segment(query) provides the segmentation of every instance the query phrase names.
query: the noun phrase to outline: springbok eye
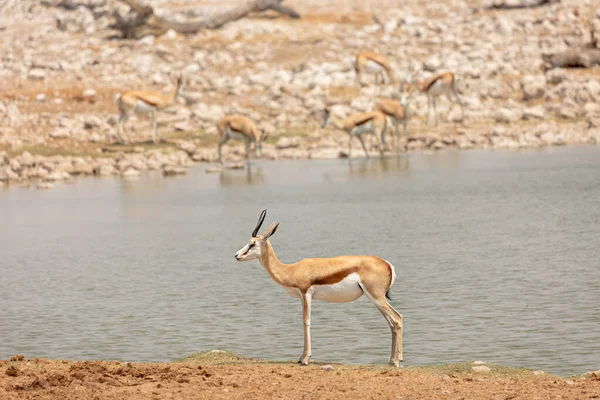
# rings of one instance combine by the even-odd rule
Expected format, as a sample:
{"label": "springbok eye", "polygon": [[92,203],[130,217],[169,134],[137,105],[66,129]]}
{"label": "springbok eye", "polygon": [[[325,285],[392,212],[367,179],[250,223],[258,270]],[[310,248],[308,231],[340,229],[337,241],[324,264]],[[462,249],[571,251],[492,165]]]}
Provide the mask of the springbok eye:
{"label": "springbok eye", "polygon": [[256,244],[252,243],[249,245],[249,249],[251,249],[253,246],[254,248],[254,245]]}

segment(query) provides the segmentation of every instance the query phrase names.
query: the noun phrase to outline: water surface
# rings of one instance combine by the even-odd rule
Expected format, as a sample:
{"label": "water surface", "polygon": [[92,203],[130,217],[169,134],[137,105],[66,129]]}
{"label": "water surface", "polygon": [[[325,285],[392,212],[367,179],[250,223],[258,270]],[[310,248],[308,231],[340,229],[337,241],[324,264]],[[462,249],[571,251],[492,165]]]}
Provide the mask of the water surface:
{"label": "water surface", "polygon": [[[302,352],[301,304],[273,282],[258,262],[237,263],[233,256],[250,235],[260,211],[268,207],[267,224],[276,219],[282,223],[271,241],[282,262],[294,262],[301,258],[347,254],[376,254],[395,264],[398,277],[391,293],[394,307],[404,315],[404,350],[406,366],[480,359],[490,362],[530,367],[564,375],[600,368],[600,252],[600,147],[570,147],[522,152],[461,151],[370,160],[292,161],[259,161],[248,171],[226,171],[220,175],[205,174],[203,165],[191,169],[186,177],[166,179],[154,172],[135,179],[88,178],[47,191],[13,188],[0,191],[0,360],[21,352],[29,357],[147,361],[171,360],[200,350],[225,349],[242,355],[270,359],[296,359]],[[391,341],[388,325],[365,297],[348,304],[313,303],[313,360],[352,363],[386,363]]]}

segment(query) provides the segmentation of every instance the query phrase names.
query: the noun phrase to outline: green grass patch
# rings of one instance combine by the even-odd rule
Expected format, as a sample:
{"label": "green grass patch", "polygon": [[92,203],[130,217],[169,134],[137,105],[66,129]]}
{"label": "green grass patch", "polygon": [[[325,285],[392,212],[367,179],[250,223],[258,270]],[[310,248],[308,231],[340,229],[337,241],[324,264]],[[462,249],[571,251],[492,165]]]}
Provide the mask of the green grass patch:
{"label": "green grass patch", "polygon": [[194,353],[182,359],[175,360],[175,362],[188,363],[194,363],[214,365],[221,364],[244,363],[249,363],[264,362],[261,360],[239,356],[231,352],[220,350],[211,350],[202,352]]}
{"label": "green grass patch", "polygon": [[10,159],[25,152],[29,152],[33,155],[37,155],[46,157],[59,156],[68,156],[91,157],[102,157],[103,155],[97,150],[101,147],[93,146],[87,146],[80,148],[68,148],[56,146],[50,146],[42,144],[38,144],[36,145],[26,146],[17,150],[10,151],[7,153]]}

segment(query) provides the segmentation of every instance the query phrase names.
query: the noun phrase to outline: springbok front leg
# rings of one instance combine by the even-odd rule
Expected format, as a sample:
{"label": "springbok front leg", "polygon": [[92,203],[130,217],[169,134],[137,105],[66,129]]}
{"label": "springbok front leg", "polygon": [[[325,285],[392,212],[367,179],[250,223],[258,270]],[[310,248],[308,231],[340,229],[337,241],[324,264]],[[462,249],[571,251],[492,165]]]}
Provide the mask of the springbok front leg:
{"label": "springbok front leg", "polygon": [[454,96],[458,102],[461,108],[461,120],[465,121],[464,120],[464,109],[463,104],[456,91],[454,88],[452,88],[452,92]]}
{"label": "springbok front leg", "polygon": [[436,100],[437,96],[433,96],[432,99],[433,108],[434,114],[434,125],[437,125],[438,121],[437,122],[437,117]]}
{"label": "springbok front leg", "polygon": [[222,146],[229,140],[229,136],[226,134],[221,139],[218,144],[218,160],[219,164],[223,164],[222,159]]}
{"label": "springbok front leg", "polygon": [[245,140],[246,159],[246,163],[249,164],[250,160],[250,150],[251,144],[250,140]]}
{"label": "springbok front leg", "polygon": [[124,123],[126,123],[129,117],[127,111],[121,109],[119,119],[117,125],[117,134],[119,143],[124,143],[126,142],[124,138]]}
{"label": "springbok front leg", "polygon": [[303,309],[304,340],[304,350],[302,355],[299,361],[300,364],[304,365],[308,365],[308,360],[311,356],[311,345],[310,330],[311,308],[312,294],[307,292],[301,294],[302,305]]}
{"label": "springbok front leg", "polygon": [[369,157],[369,155],[363,139],[361,134],[358,134],[357,136],[365,153],[367,160]]}
{"label": "springbok front leg", "polygon": [[153,108],[152,111],[153,129],[153,143],[156,144],[157,142],[157,127],[156,112],[156,108]]}

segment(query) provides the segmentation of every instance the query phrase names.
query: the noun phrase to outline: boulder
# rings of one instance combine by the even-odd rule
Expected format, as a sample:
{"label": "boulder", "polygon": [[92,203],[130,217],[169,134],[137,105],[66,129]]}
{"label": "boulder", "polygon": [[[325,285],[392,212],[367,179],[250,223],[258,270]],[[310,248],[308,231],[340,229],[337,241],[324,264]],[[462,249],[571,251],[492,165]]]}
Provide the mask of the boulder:
{"label": "boulder", "polygon": [[521,110],[517,109],[511,109],[504,107],[502,107],[493,112],[493,117],[496,122],[503,123],[508,123],[515,122],[521,119],[522,115]]}
{"label": "boulder", "polygon": [[196,146],[194,143],[187,141],[181,141],[177,143],[177,148],[183,151],[189,155],[191,157],[193,156],[196,151]]}
{"label": "boulder", "polygon": [[46,76],[46,72],[42,69],[38,68],[33,68],[35,69],[30,70],[27,76],[27,79],[32,80],[44,80]]}
{"label": "boulder", "polygon": [[435,56],[431,56],[423,61],[423,68],[425,71],[434,72],[438,70],[441,66],[441,62],[439,58],[438,57],[434,55]]}
{"label": "boulder", "polygon": [[121,173],[121,176],[126,177],[133,177],[138,176],[140,175],[140,171],[132,167],[130,167]]}
{"label": "boulder", "polygon": [[545,117],[545,108],[541,105],[540,105],[532,107],[526,108],[523,110],[522,118],[525,120],[542,119]]}
{"label": "boulder", "polygon": [[275,146],[277,149],[281,149],[296,148],[300,146],[301,142],[300,138],[296,137],[281,137],[277,142]]}
{"label": "boulder", "polygon": [[104,164],[99,166],[99,167],[94,169],[94,174],[100,176],[106,176],[115,175],[117,172],[116,168],[112,165],[108,164]]}
{"label": "boulder", "polygon": [[188,173],[187,172],[187,170],[183,167],[170,165],[166,165],[163,169],[163,175],[168,176],[180,175]]}
{"label": "boulder", "polygon": [[525,76],[521,82],[521,88],[523,92],[523,100],[526,101],[543,97],[546,92],[545,86],[546,82],[545,79],[538,76],[530,76]]}
{"label": "boulder", "polygon": [[100,128],[102,124],[102,122],[100,118],[94,115],[86,115],[83,120],[84,129],[88,130]]}
{"label": "boulder", "polygon": [[567,79],[567,73],[564,69],[558,68],[553,68],[548,70],[547,70],[545,74],[546,80],[549,83],[555,85],[560,83]]}

